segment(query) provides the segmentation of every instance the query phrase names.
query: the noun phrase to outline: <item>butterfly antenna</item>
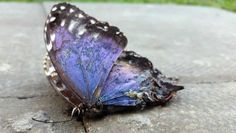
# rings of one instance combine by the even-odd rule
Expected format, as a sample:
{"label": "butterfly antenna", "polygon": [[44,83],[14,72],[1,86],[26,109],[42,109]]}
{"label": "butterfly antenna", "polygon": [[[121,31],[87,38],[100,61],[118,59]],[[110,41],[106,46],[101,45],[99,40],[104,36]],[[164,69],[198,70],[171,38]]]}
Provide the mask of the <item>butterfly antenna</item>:
{"label": "butterfly antenna", "polygon": [[73,117],[76,111],[78,111],[79,114],[80,112],[80,110],[79,109],[75,107],[76,108],[73,108],[71,115],[71,119],[59,121],[45,120],[40,120],[32,117],[32,120],[35,121],[43,123],[51,123],[55,124],[56,123],[60,123],[69,122],[73,120]]}

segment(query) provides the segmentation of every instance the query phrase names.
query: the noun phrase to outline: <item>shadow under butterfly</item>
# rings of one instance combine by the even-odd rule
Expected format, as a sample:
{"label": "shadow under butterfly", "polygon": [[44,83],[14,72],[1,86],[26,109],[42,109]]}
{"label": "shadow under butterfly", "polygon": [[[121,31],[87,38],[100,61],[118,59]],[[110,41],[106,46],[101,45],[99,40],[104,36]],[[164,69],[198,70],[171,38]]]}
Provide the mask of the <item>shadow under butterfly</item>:
{"label": "shadow under butterfly", "polygon": [[95,117],[100,115],[132,109],[140,110],[150,105],[163,105],[167,102],[174,96],[176,92],[184,88],[185,87],[176,85],[174,81],[166,77],[158,70],[154,68],[152,64],[147,58],[143,57],[132,51],[125,51],[124,49],[127,44],[127,39],[117,27],[108,25],[108,23],[99,21],[85,13],[77,7],[67,3],[60,3],[53,6],[50,13],[47,18],[44,31],[47,53],[44,62],[44,70],[51,84],[74,108],[72,113],[77,112],[83,117]]}

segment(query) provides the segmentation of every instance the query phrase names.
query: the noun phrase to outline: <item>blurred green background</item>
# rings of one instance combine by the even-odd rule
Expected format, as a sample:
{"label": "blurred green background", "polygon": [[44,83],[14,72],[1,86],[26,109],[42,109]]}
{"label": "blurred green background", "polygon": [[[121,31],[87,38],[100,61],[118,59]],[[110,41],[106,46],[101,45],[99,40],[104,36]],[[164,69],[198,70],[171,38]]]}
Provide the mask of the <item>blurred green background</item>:
{"label": "blurred green background", "polygon": [[[236,0],[66,0],[69,2],[111,2],[128,3],[158,3],[162,4],[169,3],[177,4],[192,5],[210,6],[215,7],[221,8],[232,11],[236,12]],[[0,0],[0,1],[21,2],[34,2],[51,1],[56,1],[54,0]]]}

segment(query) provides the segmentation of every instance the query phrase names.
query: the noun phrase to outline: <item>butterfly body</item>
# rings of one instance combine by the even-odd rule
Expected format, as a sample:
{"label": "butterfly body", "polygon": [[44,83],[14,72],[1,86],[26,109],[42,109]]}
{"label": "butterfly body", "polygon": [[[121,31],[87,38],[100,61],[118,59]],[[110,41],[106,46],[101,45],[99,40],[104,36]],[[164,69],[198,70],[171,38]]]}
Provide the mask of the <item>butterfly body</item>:
{"label": "butterfly body", "polygon": [[127,44],[127,39],[117,27],[111,26],[105,22],[101,22],[85,13],[75,6],[65,3],[61,3],[53,6],[45,24],[45,39],[48,55],[45,59],[44,66],[45,72],[52,86],[69,102],[76,108],[85,112],[91,116],[98,114],[120,111],[121,110],[142,108],[148,105],[159,105],[164,104],[172,98],[176,91],[183,89],[183,87],[175,85],[170,81],[156,69],[154,69],[152,63],[146,58],[139,55],[132,51],[123,51]]}

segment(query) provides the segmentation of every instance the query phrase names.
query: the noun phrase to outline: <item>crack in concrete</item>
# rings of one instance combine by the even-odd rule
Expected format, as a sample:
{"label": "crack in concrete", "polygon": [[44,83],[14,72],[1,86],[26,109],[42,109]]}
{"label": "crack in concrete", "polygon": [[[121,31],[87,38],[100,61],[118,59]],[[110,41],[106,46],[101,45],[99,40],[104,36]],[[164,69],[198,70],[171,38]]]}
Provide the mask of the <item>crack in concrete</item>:
{"label": "crack in concrete", "polygon": [[55,97],[59,95],[57,94],[53,94],[55,95],[36,95],[22,96],[0,96],[0,99],[16,99],[23,100],[35,98],[42,97]]}

